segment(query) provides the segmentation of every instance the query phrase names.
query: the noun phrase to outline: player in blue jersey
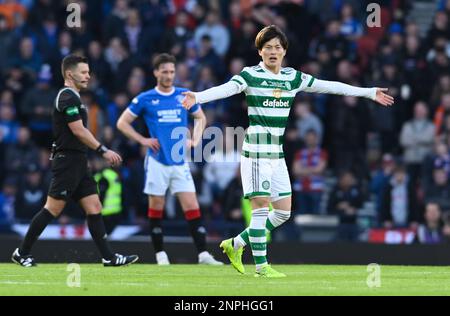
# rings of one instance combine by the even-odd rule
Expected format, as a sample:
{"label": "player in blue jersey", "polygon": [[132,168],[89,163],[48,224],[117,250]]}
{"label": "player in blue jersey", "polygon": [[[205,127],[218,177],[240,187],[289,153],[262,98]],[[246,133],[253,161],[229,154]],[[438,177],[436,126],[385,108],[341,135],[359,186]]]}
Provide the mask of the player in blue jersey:
{"label": "player in blue jersey", "polygon": [[[176,195],[184,212],[185,217],[189,224],[191,234],[199,254],[199,263],[203,264],[220,265],[224,263],[215,260],[206,249],[206,231],[202,223],[195,187],[188,164],[184,160],[186,149],[195,147],[199,144],[206,124],[206,118],[200,106],[196,105],[189,110],[185,110],[180,102],[184,99],[182,93],[188,89],[174,87],[176,58],[167,54],[162,54],[155,57],[153,64],[154,74],[157,80],[157,86],[153,89],[138,95],[119,119],[117,125],[118,129],[129,138],[148,148],[144,166],[146,175],[144,193],[149,196],[149,204],[148,213],[152,240],[156,255],[157,263],[161,265],[171,264],[163,247],[162,222],[166,190],[170,188],[171,193]],[[145,137],[137,132],[131,124],[138,117],[142,117],[147,125],[150,134],[150,138]],[[195,119],[194,128],[192,139],[188,139],[188,113]]]}

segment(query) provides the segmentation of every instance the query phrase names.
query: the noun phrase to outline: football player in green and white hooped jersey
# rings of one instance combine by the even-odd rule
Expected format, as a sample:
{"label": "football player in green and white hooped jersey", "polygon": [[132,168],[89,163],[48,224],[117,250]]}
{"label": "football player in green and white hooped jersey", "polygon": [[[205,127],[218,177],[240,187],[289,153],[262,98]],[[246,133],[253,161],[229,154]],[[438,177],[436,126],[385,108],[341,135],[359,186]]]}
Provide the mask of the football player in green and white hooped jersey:
{"label": "football player in green and white hooped jersey", "polygon": [[[186,91],[183,106],[188,109],[197,103],[204,103],[228,97],[242,92],[246,94],[250,126],[247,130],[242,150],[241,165],[241,172],[244,194],[251,200],[252,210],[252,217],[249,228],[236,237],[223,241],[220,246],[229,258],[232,264],[239,272],[244,273],[244,267],[241,260],[243,247],[250,244],[256,267],[256,277],[284,277],[285,275],[276,271],[266,262],[266,229],[272,230],[288,220],[291,213],[291,186],[283,151],[283,137],[289,114],[295,96],[299,91],[362,97],[370,99],[384,106],[391,106],[395,100],[385,93],[388,89],[376,88],[360,88],[337,82],[320,80],[291,68],[281,68],[288,46],[287,37],[277,26],[268,26],[261,30],[256,38],[255,43],[262,61],[258,66],[244,68],[240,74],[233,77],[228,83],[197,93]],[[269,205],[271,201],[274,209],[269,215]]]}

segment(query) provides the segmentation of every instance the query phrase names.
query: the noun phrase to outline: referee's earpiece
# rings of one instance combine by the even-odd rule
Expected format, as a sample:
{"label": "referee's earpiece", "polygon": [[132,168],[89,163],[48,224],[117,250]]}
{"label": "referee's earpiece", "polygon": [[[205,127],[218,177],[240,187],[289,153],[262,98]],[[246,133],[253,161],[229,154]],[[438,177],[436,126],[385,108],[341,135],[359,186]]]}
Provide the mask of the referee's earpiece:
{"label": "referee's earpiece", "polygon": [[72,78],[70,79],[77,83],[81,81],[75,78],[74,77],[73,75],[69,73],[69,76]]}

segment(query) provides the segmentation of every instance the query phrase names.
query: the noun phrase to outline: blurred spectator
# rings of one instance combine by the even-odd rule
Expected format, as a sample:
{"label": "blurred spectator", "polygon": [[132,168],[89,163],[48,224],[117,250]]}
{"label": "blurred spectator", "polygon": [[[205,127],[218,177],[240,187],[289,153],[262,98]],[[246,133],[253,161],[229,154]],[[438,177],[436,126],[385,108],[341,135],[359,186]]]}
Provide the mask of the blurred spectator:
{"label": "blurred spectator", "polygon": [[383,203],[384,192],[386,191],[396,167],[396,163],[393,156],[388,153],[383,155],[381,165],[379,169],[374,172],[370,185],[370,191],[376,195],[376,203],[377,213],[380,217],[382,211]]}
{"label": "blurred spectator", "polygon": [[[198,63],[204,67],[206,66],[210,68],[216,77],[222,78],[225,73],[225,68],[222,61],[215,51],[214,52],[213,44],[209,35],[204,35],[201,39],[199,50]],[[199,91],[201,90],[196,90]]]}
{"label": "blurred spectator", "polygon": [[2,189],[0,192],[0,233],[7,233],[11,232],[11,224],[13,223],[15,216],[15,196],[17,189],[17,180],[14,178],[8,178],[3,185]]}
{"label": "blurred spectator", "polygon": [[443,209],[450,209],[450,185],[448,181],[449,177],[445,169],[441,166],[437,166],[433,172],[433,182],[428,186],[424,188],[425,194],[425,203],[429,203],[433,202],[439,205]]}
{"label": "blurred spectator", "polygon": [[117,129],[116,124],[118,119],[122,113],[127,107],[129,105],[130,101],[126,93],[124,92],[118,92],[120,93],[115,94],[112,102],[108,104],[106,113],[107,115],[107,119],[108,125],[114,127],[112,128]]}
{"label": "blurred spectator", "polygon": [[245,61],[245,65],[255,65],[259,63],[260,59],[254,44],[255,37],[258,31],[256,26],[253,21],[249,20],[244,20],[242,23],[242,27],[239,31],[232,34],[232,38],[229,55],[232,56],[237,56],[241,57]]}
{"label": "blurred spectator", "polygon": [[434,119],[434,123],[436,131],[436,135],[439,135],[446,131],[445,128],[445,123],[446,117],[450,115],[450,92],[447,92],[442,95],[440,104],[436,110],[435,112]]}
{"label": "blurred spectator", "polygon": [[120,36],[121,31],[125,25],[125,21],[128,15],[129,11],[128,0],[114,0],[114,6],[112,10],[106,18],[103,29],[104,33],[104,39],[109,42],[112,38]]}
{"label": "blurred spectator", "polygon": [[19,123],[16,119],[15,114],[15,110],[11,104],[0,104],[0,142],[6,144],[13,144],[17,142],[17,136],[19,128]]}
{"label": "blurred spectator", "polygon": [[109,44],[104,51],[105,60],[107,61],[112,71],[113,80],[114,82],[113,87],[114,91],[116,91],[123,87],[123,82],[124,78],[128,78],[131,71],[132,65],[133,67],[132,61],[129,57],[129,55],[120,38],[114,36],[109,42]]}
{"label": "blurred spectator", "polygon": [[[33,5],[29,12],[27,22],[31,27],[35,29],[39,27],[39,26],[45,18],[45,17],[55,13],[60,9],[60,3],[56,1],[50,0],[32,0]],[[64,15],[64,20],[66,18]]]}
{"label": "blurred spectator", "polygon": [[414,118],[403,125],[400,137],[400,142],[404,149],[404,161],[408,169],[408,173],[413,184],[416,184],[418,178],[421,172],[421,165],[427,154],[431,153],[434,140],[435,128],[432,122],[428,118],[428,110],[426,104],[420,101],[415,104],[414,111]]}
{"label": "blurred spectator", "polygon": [[432,46],[437,38],[439,37],[443,37],[447,39],[450,39],[450,35],[447,15],[443,12],[437,12],[434,18],[433,24],[431,28],[430,28],[428,32],[427,37],[428,46]]}
{"label": "blurred spectator", "polygon": [[244,12],[243,12],[241,4],[239,0],[233,0],[230,5],[229,8],[229,14],[228,23],[231,34],[237,33],[241,32],[242,28],[242,24],[244,16]]}
{"label": "blurred spectator", "polygon": [[322,143],[323,135],[324,131],[323,130],[323,125],[321,121],[311,110],[311,106],[309,103],[300,101],[296,103],[294,107],[297,119],[295,123],[296,125],[296,130],[298,134],[298,138],[304,143],[306,136],[309,131],[313,130],[317,136],[318,143],[319,147]]}
{"label": "blurred spectator", "polygon": [[102,215],[105,226],[106,232],[109,236],[119,224],[123,216],[123,206],[122,191],[123,185],[119,173],[115,170],[107,165],[103,159],[97,159],[94,161],[95,179],[98,185],[99,197],[103,207],[102,211]]}
{"label": "blurred spectator", "polygon": [[363,33],[363,29],[362,25],[354,15],[353,8],[349,3],[343,5],[341,12],[341,34],[345,36],[349,41],[354,41],[360,37]]}
{"label": "blurred spectator", "polygon": [[152,34],[150,35],[155,36],[155,42],[158,42],[165,29],[167,25],[167,17],[169,13],[170,8],[169,1],[153,0],[147,1],[138,1],[137,8],[142,18],[143,23],[146,27],[146,32]]}
{"label": "blurred spectator", "polygon": [[28,72],[30,76],[34,78],[39,71],[41,66],[43,62],[41,55],[36,49],[35,44],[31,37],[26,37],[22,39],[21,38],[18,54],[13,56],[10,61],[10,66],[19,66],[23,71]]}
{"label": "blurred spectator", "polygon": [[226,230],[225,234],[229,234],[229,236],[234,236],[240,233],[247,226],[245,222],[242,206],[244,197],[243,195],[240,170],[238,169],[234,177],[230,182],[224,192],[223,197],[223,215],[226,221],[225,226]]}
{"label": "blurred spectator", "polygon": [[442,216],[443,224],[443,228],[442,232],[445,242],[449,243],[450,241],[450,211],[446,211]]}
{"label": "blurred spectator", "polygon": [[191,72],[190,74],[189,68],[186,63],[177,63],[176,68],[176,75],[174,83],[174,85],[179,87],[183,87],[192,91],[194,90],[193,78]]}
{"label": "blurred spectator", "polygon": [[81,95],[83,104],[88,108],[89,114],[88,128],[91,132],[96,138],[96,139],[100,139],[101,133],[106,123],[105,118],[103,111],[96,101],[94,96],[92,92],[83,92]]}
{"label": "blurred spectator", "polygon": [[144,34],[141,23],[139,13],[136,9],[130,9],[128,12],[126,22],[123,31],[124,38],[125,38],[129,48],[131,54],[137,54],[144,38],[143,37]]}
{"label": "blurred spectator", "polygon": [[127,94],[130,96],[136,96],[140,94],[144,89],[145,85],[145,74],[143,70],[140,68],[137,67],[133,68],[129,77],[128,76],[127,89]]}
{"label": "blurred spectator", "polygon": [[141,19],[140,15],[138,10],[134,9],[130,9],[127,14],[125,24],[120,34],[124,44],[128,49],[131,55],[136,57],[140,61],[148,60],[148,56],[150,56],[156,51],[156,47],[155,43],[159,42],[157,38],[159,35],[150,28],[143,25]]}
{"label": "blurred spectator", "polygon": [[185,11],[180,11],[176,14],[175,21],[176,21],[174,26],[170,28],[166,29],[165,33],[162,39],[159,51],[162,52],[167,52],[175,56],[178,60],[182,60],[185,58],[187,42],[193,38],[193,33],[189,27],[189,14]]}
{"label": "blurred spectator", "polygon": [[50,66],[46,64],[41,67],[38,77],[38,80],[34,88],[27,91],[23,98],[21,106],[21,114],[25,116],[28,122],[29,128],[31,129],[34,142],[40,146],[45,147],[50,147],[52,140],[52,114],[54,107],[54,102],[57,92],[51,85],[52,76]]}
{"label": "blurred spectator", "polygon": [[358,236],[357,213],[363,204],[363,194],[357,182],[353,173],[347,171],[342,173],[339,178],[337,186],[333,190],[331,194],[328,206],[329,213],[338,215],[340,224],[339,225],[337,236],[338,240],[351,241],[357,241]]}
{"label": "blurred spectator", "polygon": [[302,64],[298,61],[301,54],[302,49],[295,33],[294,34],[288,26],[286,18],[278,14],[273,20],[273,24],[279,27],[285,34],[288,39],[289,44],[289,48],[287,51],[284,62],[287,66],[288,63],[292,68],[297,68]]}
{"label": "blurred spectator", "polygon": [[[234,232],[235,234],[239,234],[239,229],[242,229],[244,225],[244,222],[242,206],[243,193],[241,180],[240,169],[238,168],[232,179],[228,184],[224,191],[222,203],[223,207],[222,207],[225,220],[238,224]],[[229,235],[234,235],[231,231]]]}
{"label": "blurred spectator", "polygon": [[221,202],[224,193],[229,184],[235,176],[240,165],[240,153],[235,148],[234,137],[233,139],[234,134],[230,133],[225,133],[224,137],[226,141],[214,140],[217,145],[216,150],[209,158],[203,169],[203,175],[205,183],[212,192],[214,199]]}
{"label": "blurred spectator", "polygon": [[326,169],[328,158],[326,152],[320,148],[318,133],[314,130],[310,130],[306,132],[305,138],[306,148],[299,151],[296,155],[293,167],[294,180],[293,189],[296,193],[297,197],[297,209],[300,214],[319,214],[320,208],[320,204],[325,184],[324,173]]}
{"label": "blurred spectator", "polygon": [[30,130],[26,127],[20,127],[18,131],[17,143],[9,145],[6,149],[5,154],[5,160],[8,166],[8,172],[12,175],[22,175],[26,171],[26,167],[37,163],[39,158],[39,153],[38,149],[31,139]]}
{"label": "blurred spectator", "polygon": [[[402,91],[407,94],[408,99],[419,99],[425,97],[424,88],[427,86],[425,73],[427,64],[424,55],[424,49],[419,35],[407,35],[405,41],[405,51],[402,60],[402,66],[404,73],[404,78],[411,88]],[[409,24],[415,27],[408,26],[412,29],[417,26],[414,24]]]}
{"label": "blurred spectator", "polygon": [[350,44],[346,38],[341,34],[341,22],[336,19],[331,19],[327,24],[325,34],[321,36],[316,40],[314,40],[312,45],[310,49],[310,53],[311,57],[315,57],[317,53],[321,50],[325,50],[330,52],[330,56],[332,64],[336,64],[344,58],[352,60],[353,56],[349,56],[350,48]]}
{"label": "blurred spectator", "polygon": [[105,126],[101,131],[101,137],[99,138],[101,141],[106,147],[111,149],[117,152],[119,152],[122,140],[121,137],[115,137],[113,127],[109,126]]}
{"label": "blurred spectator", "polygon": [[449,176],[450,174],[450,153],[448,147],[445,143],[437,142],[437,154],[434,159],[434,167],[437,168],[442,168],[446,171]]}
{"label": "blurred spectator", "polygon": [[[6,19],[1,13],[0,16],[0,70],[1,68],[0,76],[2,76],[5,69],[7,67],[8,57],[11,54],[12,46],[14,42],[14,35],[12,31],[8,30],[8,27]],[[0,87],[1,89],[1,84]]]}
{"label": "blurred spectator", "polygon": [[365,177],[367,170],[365,163],[365,157],[369,119],[367,107],[357,98],[349,96],[335,98],[331,109],[332,113],[331,132],[333,136],[332,142],[333,144],[333,155],[335,166],[337,172],[344,170],[352,170],[356,173],[358,177]]}
{"label": "blurred spectator", "polygon": [[91,72],[96,74],[100,84],[110,89],[112,87],[110,78],[111,74],[111,70],[109,65],[106,61],[103,55],[103,49],[100,42],[96,41],[92,41],[89,45],[88,52],[89,63]]}
{"label": "blurred spectator", "polygon": [[56,20],[55,13],[52,13],[45,16],[37,31],[38,44],[37,42],[38,49],[42,55],[44,60],[48,60],[52,58],[54,54],[58,47],[59,35],[59,27]]}
{"label": "blurred spectator", "polygon": [[195,34],[195,40],[198,46],[200,46],[201,42],[205,35],[209,36],[211,39],[213,48],[217,54],[222,57],[225,56],[229,48],[230,42],[230,36],[228,30],[221,24],[221,20],[220,13],[216,11],[212,11],[207,14],[205,22],[196,29]]}
{"label": "blurred spectator", "polygon": [[[396,107],[374,107],[371,112],[372,116],[372,120],[371,124],[374,131],[380,135],[382,152],[387,152],[396,153],[398,144],[398,125],[403,123],[402,119],[406,116],[401,113],[403,110],[396,108],[402,108],[402,104],[400,98],[400,88],[403,83],[402,79],[400,76],[395,59],[391,56],[386,56],[381,62],[381,76],[375,85],[385,87],[389,89],[389,94],[396,98],[396,103]],[[399,106],[397,106],[397,102],[401,102]]]}
{"label": "blurred spectator", "polygon": [[36,210],[39,210],[45,202],[47,194],[47,189],[43,182],[42,173],[38,166],[39,165],[31,164],[26,167],[26,172],[23,179],[19,185],[17,190],[15,202],[16,210],[16,218],[20,220],[30,220],[34,217]]}
{"label": "blurred spectator", "polygon": [[418,224],[418,202],[416,198],[416,187],[412,184],[408,178],[407,172],[403,166],[397,166],[395,171],[383,194],[383,200],[381,216],[381,222],[386,229],[399,228],[410,228],[408,227],[416,228]]}
{"label": "blurred spectator", "polygon": [[433,170],[436,168],[444,168],[450,176],[450,154],[449,149],[447,144],[437,138],[436,138],[433,152],[429,153],[425,158],[422,164],[421,185],[425,188],[431,186],[433,182]]}
{"label": "blurred spectator", "polygon": [[9,28],[12,29],[21,24],[25,19],[27,15],[27,11],[25,7],[17,0],[3,0],[0,4],[0,15],[2,15],[6,18],[7,22]]}
{"label": "blurred spectator", "polygon": [[[195,91],[202,91],[213,87],[217,85],[217,80],[215,76],[214,77],[213,66],[204,66],[200,69],[197,80],[195,81],[194,86]],[[213,101],[203,105],[203,107],[213,108],[215,106],[223,102],[217,101]]]}
{"label": "blurred spectator", "polygon": [[435,244],[443,242],[442,227],[441,210],[440,206],[436,203],[427,203],[424,216],[425,220],[424,224],[419,226],[417,232],[417,237],[418,241],[422,244]]}
{"label": "blurred spectator", "polygon": [[433,90],[431,94],[431,104],[438,104],[441,102],[441,98],[444,94],[449,93],[450,93],[450,75],[446,74],[444,74],[438,78],[437,81],[432,90]]}

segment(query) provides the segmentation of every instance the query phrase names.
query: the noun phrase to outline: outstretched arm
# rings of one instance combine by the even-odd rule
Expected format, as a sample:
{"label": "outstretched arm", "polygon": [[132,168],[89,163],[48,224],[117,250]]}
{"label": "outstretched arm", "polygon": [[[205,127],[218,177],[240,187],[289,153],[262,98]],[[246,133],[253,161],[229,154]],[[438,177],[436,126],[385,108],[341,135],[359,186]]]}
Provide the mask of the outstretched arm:
{"label": "outstretched arm", "polygon": [[190,92],[191,91],[182,93],[185,97],[182,102],[184,108],[188,110],[193,106],[198,103],[199,104],[207,103],[213,101],[230,97],[243,91],[245,86],[240,84],[236,81],[232,80],[222,85],[208,89],[202,92],[196,92],[198,93]]}
{"label": "outstretched arm", "polygon": [[390,106],[394,104],[394,98],[386,93],[388,89],[384,88],[362,88],[353,86],[339,82],[314,79],[308,86],[304,88],[304,92],[308,92],[325,93],[341,95],[349,96],[362,97],[368,98],[384,106]]}

